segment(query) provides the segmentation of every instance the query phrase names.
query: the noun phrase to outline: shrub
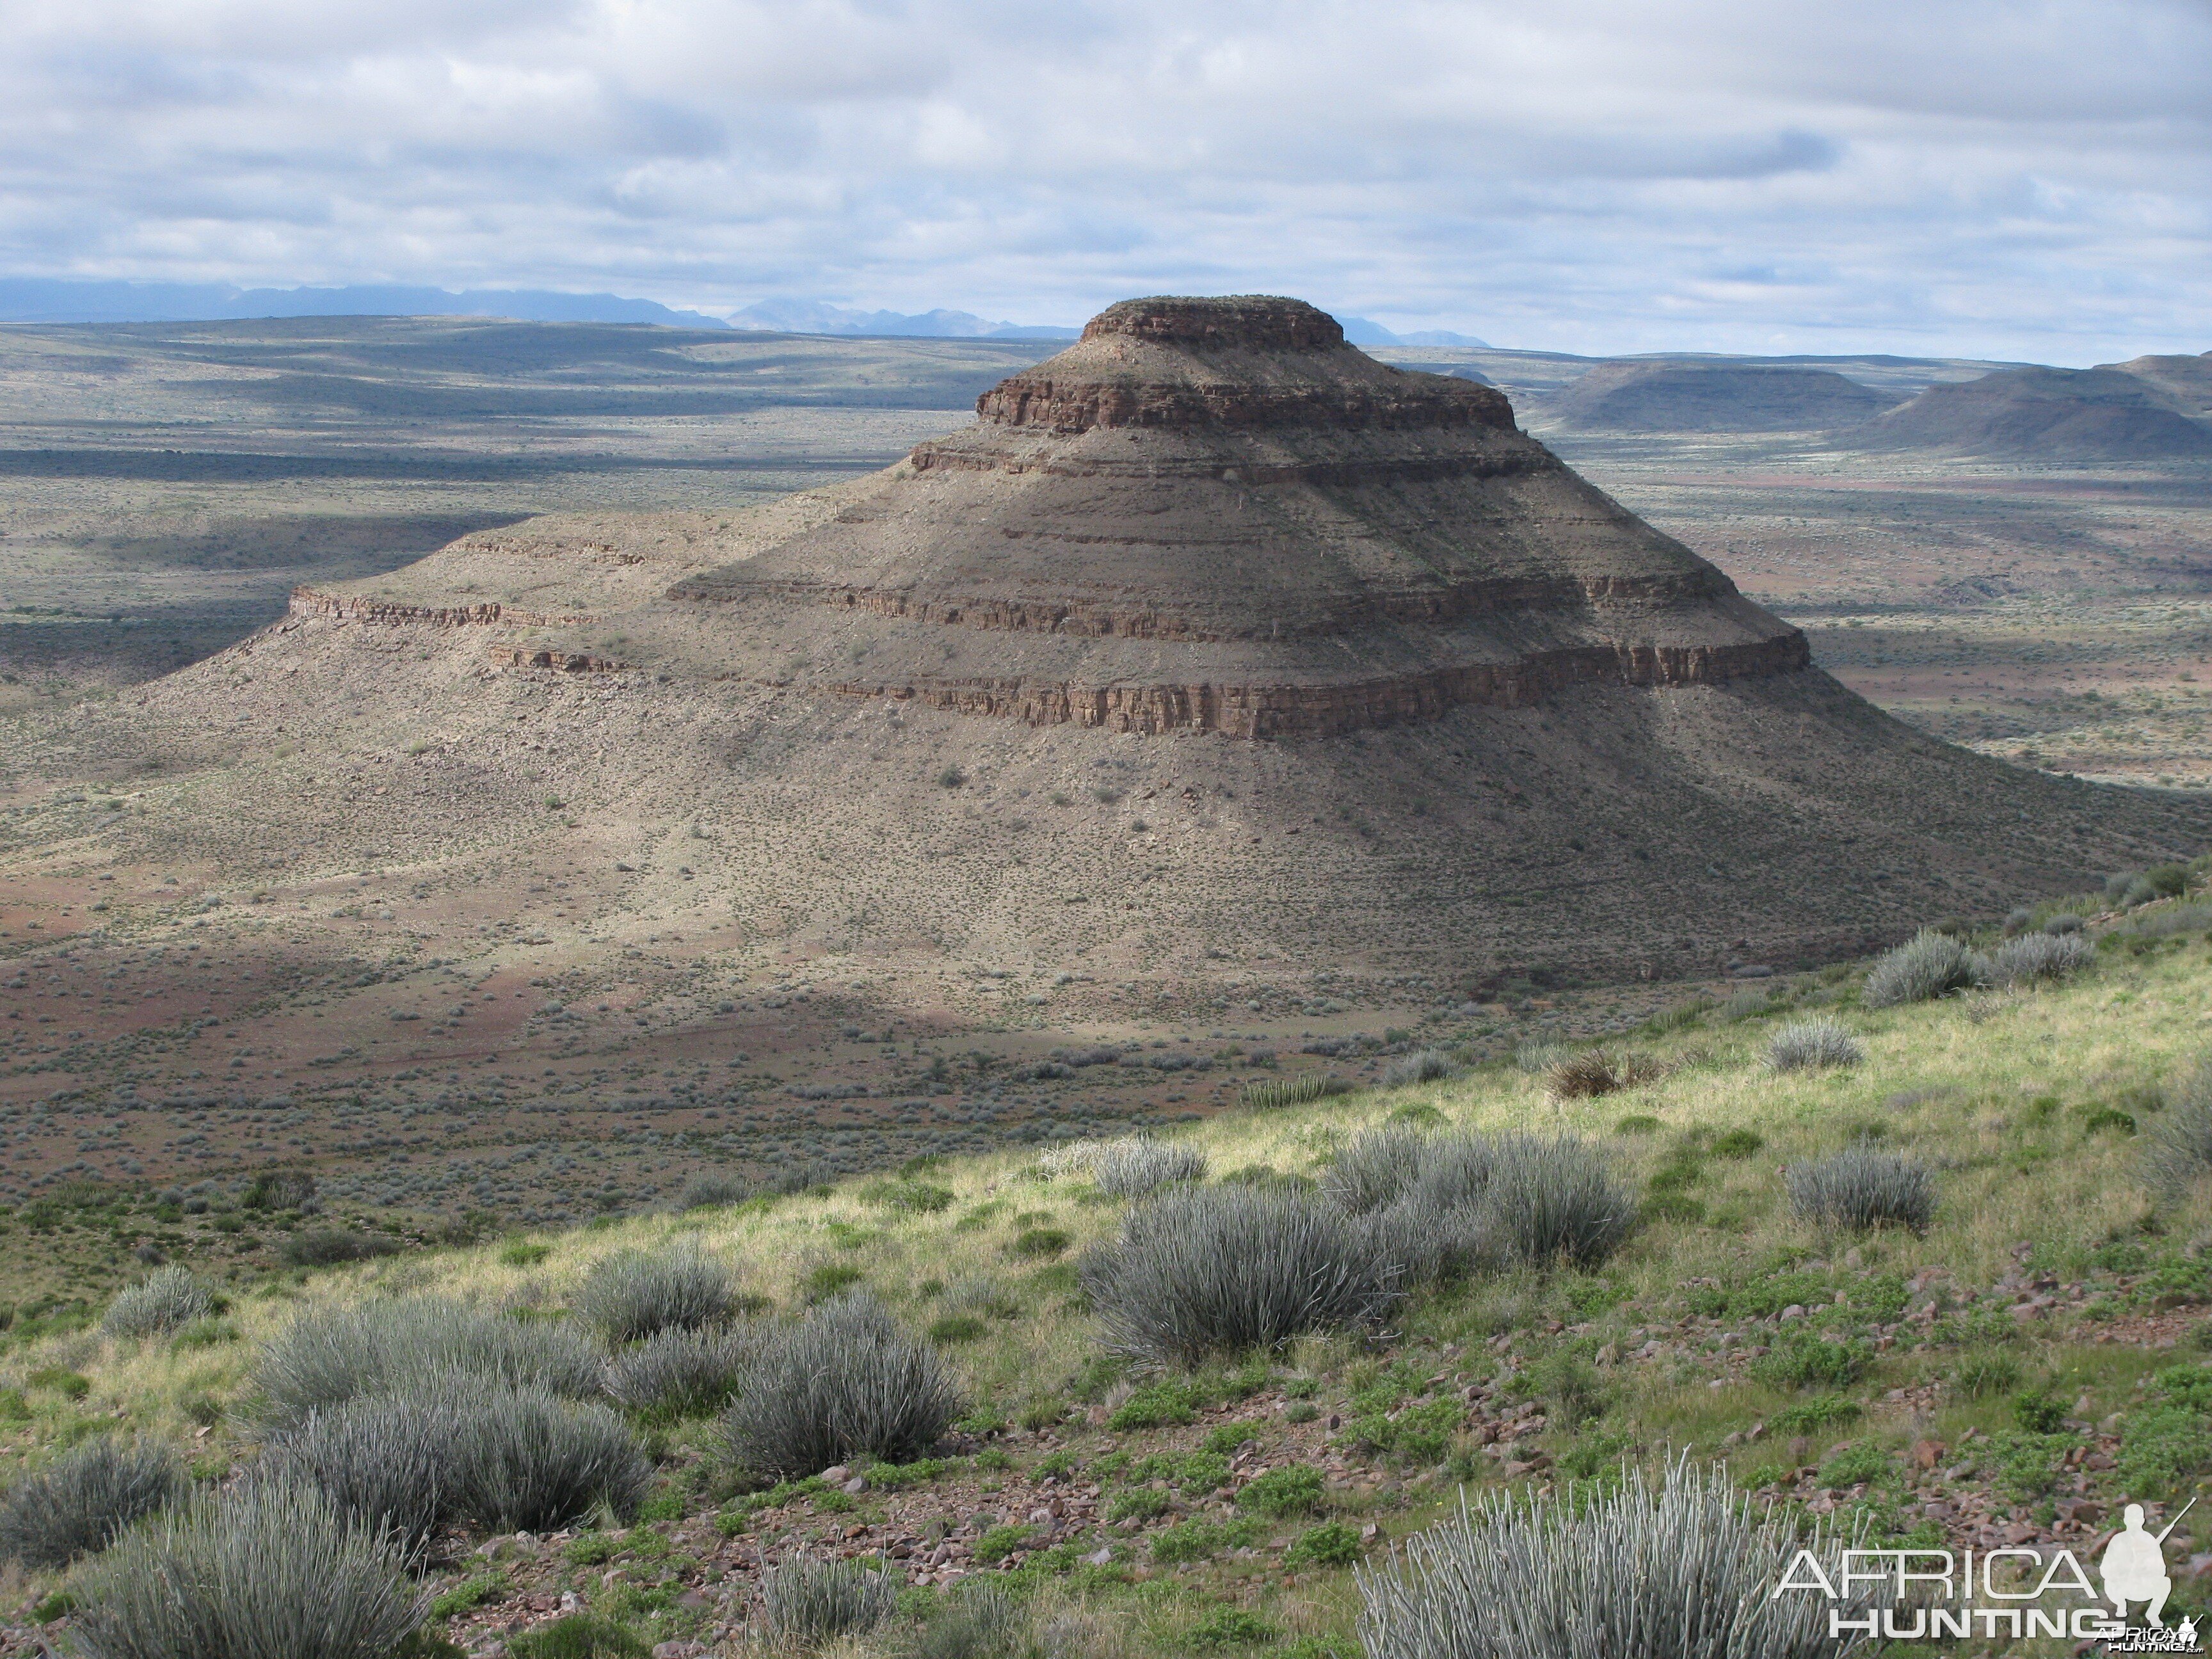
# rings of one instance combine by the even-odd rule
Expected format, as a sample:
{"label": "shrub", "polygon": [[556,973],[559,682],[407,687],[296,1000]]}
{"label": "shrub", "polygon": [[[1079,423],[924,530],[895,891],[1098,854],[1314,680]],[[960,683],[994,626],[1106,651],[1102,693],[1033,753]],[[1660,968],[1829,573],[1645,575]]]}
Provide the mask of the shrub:
{"label": "shrub", "polygon": [[1868,1007],[1881,1008],[1937,998],[1954,991],[1987,984],[1990,967],[1986,960],[1959,939],[1930,929],[1923,929],[1912,939],[1882,956],[1867,975],[1863,999]]}
{"label": "shrub", "polygon": [[1832,1017],[1823,1016],[1786,1023],[1770,1037],[1765,1058],[1769,1067],[1778,1072],[1857,1066],[1863,1059],[1863,1048],[1848,1028]]}
{"label": "shrub", "polygon": [[1765,1353],[1753,1361],[1750,1369],[1754,1378],[1777,1389],[1823,1387],[1841,1388],[1858,1380],[1871,1362],[1872,1351],[1863,1341],[1829,1340],[1811,1332],[1796,1329],[1777,1339]]}
{"label": "shrub", "polygon": [[1331,1074],[1310,1071],[1288,1078],[1259,1079],[1248,1084],[1242,1091],[1241,1103],[1249,1109],[1276,1109],[1310,1103],[1350,1091],[1352,1085],[1342,1079]]}
{"label": "shrub", "polygon": [[872,1570],[857,1563],[796,1554],[763,1575],[761,1586],[764,1624],[771,1638],[800,1647],[814,1646],[842,1635],[866,1633],[890,1619],[896,1604],[897,1585],[890,1573]]}
{"label": "shrub", "polygon": [[1555,1060],[1545,1072],[1547,1089],[1558,1100],[1595,1098],[1648,1081],[1658,1075],[1656,1069],[1636,1055],[1611,1054],[1601,1048],[1592,1048]]}
{"label": "shrub", "polygon": [[623,1626],[582,1612],[568,1614],[508,1639],[506,1645],[510,1659],[648,1659],[649,1649],[642,1637]]}
{"label": "shrub", "polygon": [[1744,1127],[1725,1132],[1713,1141],[1711,1150],[1718,1157],[1731,1159],[1742,1159],[1754,1155],[1765,1146],[1763,1138],[1754,1131]]}
{"label": "shrub", "polygon": [[2212,1170],[2212,1062],[2201,1062],[2193,1074],[2171,1097],[2167,1109],[2158,1116],[2154,1127],[2145,1141],[2144,1157],[2152,1183],[2172,1197],[2185,1194]]}
{"label": "shrub", "polygon": [[337,1265],[398,1253],[402,1245],[387,1237],[333,1228],[308,1229],[289,1236],[279,1244],[278,1257],[284,1266],[298,1268],[310,1268]]}
{"label": "shrub", "polygon": [[376,1398],[350,1401],[329,1412],[313,1414],[301,1428],[272,1442],[264,1453],[267,1467],[320,1488],[342,1517],[397,1539],[411,1557],[450,1514],[452,1457],[455,1437],[451,1411],[416,1401]]}
{"label": "shrub", "polygon": [[573,1329],[545,1322],[524,1323],[445,1301],[427,1298],[360,1303],[302,1314],[264,1349],[257,1373],[258,1417],[279,1430],[301,1424],[309,1413],[361,1395],[392,1393],[410,1382],[457,1372],[517,1385],[534,1385],[571,1398],[589,1399],[600,1393],[600,1360]]}
{"label": "shrub", "polygon": [[1326,1567],[1347,1566],[1358,1559],[1362,1553],[1358,1534],[1352,1527],[1339,1522],[1327,1522],[1306,1529],[1290,1547],[1284,1558],[1286,1567],[1309,1564]]}
{"label": "shrub", "polygon": [[1395,1272],[1358,1223],[1333,1204],[1304,1194],[1245,1186],[1172,1192],[1129,1212],[1118,1239],[1092,1249],[1081,1264],[1081,1279],[1098,1311],[1109,1349],[1144,1359],[1194,1364],[1207,1353],[1278,1345],[1308,1331],[1370,1323],[1389,1306],[1395,1293]]}
{"label": "shrub", "polygon": [[398,1543],[339,1514],[326,1495],[313,1486],[282,1478],[251,1480],[228,1492],[200,1496],[127,1535],[81,1576],[76,1635],[93,1659],[386,1659],[424,1618],[427,1598],[406,1580]]}
{"label": "shrub", "polygon": [[2006,1354],[1971,1358],[1962,1363],[1954,1378],[1957,1389],[1969,1398],[1980,1399],[2007,1392],[2018,1383],[2021,1375],[2019,1363]]}
{"label": "shrub", "polygon": [[712,1171],[696,1174],[689,1178],[680,1193],[675,1207],[681,1212],[733,1206],[748,1200],[753,1193],[750,1184],[738,1176]]}
{"label": "shrub", "polygon": [[1693,1471],[1685,1459],[1669,1467],[1655,1490],[1639,1469],[1626,1468],[1619,1484],[1522,1500],[1492,1490],[1471,1504],[1463,1492],[1459,1514],[1413,1537],[1384,1565],[1356,1570],[1364,1604],[1358,1626],[1368,1659],[1583,1659],[1583,1656],[1634,1654],[1691,1659],[1834,1659],[1864,1647],[1856,1636],[1829,1637],[1829,1609],[1853,1617],[1859,1607],[1817,1596],[1774,1597],[1769,1592],[1801,1543],[1825,1562],[1832,1582],[1841,1583],[1838,1540],[1820,1523],[1802,1538],[1784,1512],[1765,1510],[1731,1488],[1724,1468]]}
{"label": "shrub", "polygon": [[187,1484],[173,1457],[160,1449],[102,1439],[91,1440],[63,1455],[48,1469],[21,1479],[0,1500],[0,1559],[13,1559],[32,1569],[59,1568],[77,1556],[102,1550],[135,1522],[177,1501]]}
{"label": "shrub", "polygon": [[910,1659],[1025,1659],[1030,1650],[1031,1620],[1026,1608],[1002,1589],[984,1578],[971,1577],[959,1583],[920,1632],[907,1651]]}
{"label": "shrub", "polygon": [[606,1395],[625,1407],[675,1419],[720,1411],[738,1389],[744,1369],[758,1350],[761,1339],[756,1328],[742,1326],[665,1330],[617,1354],[605,1370]]}
{"label": "shrub", "polygon": [[450,1506],[454,1513],[491,1532],[550,1531],[585,1516],[603,1504],[624,1519],[635,1515],[651,1481],[651,1466],[629,1429],[605,1407],[562,1399],[538,1387],[516,1388],[460,1376],[425,1395],[428,1412],[450,1411],[453,1437],[450,1455]]}
{"label": "shrub", "polygon": [[1381,1075],[1381,1087],[1399,1088],[1449,1078],[1454,1074],[1455,1068],[1447,1055],[1435,1048],[1425,1048],[1402,1057],[1385,1066]]}
{"label": "shrub", "polygon": [[1601,1152],[1568,1133],[1552,1136],[1508,1134],[1493,1139],[1482,1206],[1486,1231],[1496,1243],[1528,1265],[1547,1266],[1561,1261],[1584,1268],[1600,1264],[1624,1241],[1635,1224],[1636,1206],[1628,1190],[1613,1180],[1608,1162]]}
{"label": "shrub", "polygon": [[2091,964],[2095,959],[2094,948],[2079,933],[2062,934],[2029,933],[2002,943],[1989,958],[1989,982],[1999,986],[2022,985],[2059,981]]}
{"label": "shrub", "polygon": [[1362,1130],[1337,1151],[1322,1182],[1322,1192],[1339,1206],[1353,1214],[1364,1214],[1395,1202],[1413,1184],[1431,1139],[1417,1128],[1395,1123]]}
{"label": "shrub", "polygon": [[1901,1225],[1917,1234],[1927,1231],[1938,1202],[1933,1172],[1919,1162],[1861,1146],[1816,1162],[1790,1166],[1786,1178],[1792,1209],[1803,1219],[1861,1231],[1885,1225]]}
{"label": "shrub", "polygon": [[1107,1145],[1092,1159],[1093,1179],[1099,1190],[1113,1196],[1133,1199],[1146,1196],[1170,1184],[1202,1181],[1208,1171],[1206,1158],[1194,1149],[1162,1143],[1140,1134]]}
{"label": "shrub", "polygon": [[1280,1632],[1263,1617],[1241,1607],[1220,1607],[1183,1632],[1182,1641],[1191,1648],[1205,1650],[1231,1647],[1244,1647],[1273,1643]]}
{"label": "shrub", "polygon": [[734,1291],[727,1267],[688,1242],[660,1255],[627,1250],[603,1257],[589,1270],[572,1302],[576,1312],[612,1344],[633,1341],[670,1329],[695,1329],[727,1318],[734,1304]]}
{"label": "shrub", "polygon": [[119,1292],[108,1307],[100,1324],[103,1334],[112,1337],[134,1338],[174,1331],[214,1311],[214,1296],[191,1273],[179,1267],[169,1267],[149,1275],[146,1279]]}
{"label": "shrub", "polygon": [[1073,1242],[1072,1235],[1064,1230],[1051,1228],[1030,1228],[1020,1232],[1008,1247],[1011,1253],[1018,1256],[1054,1258],[1064,1253]]}
{"label": "shrub", "polygon": [[1317,1513],[1326,1505],[1327,1486],[1321,1472],[1309,1464],[1295,1464],[1271,1470],[1254,1479],[1239,1490],[1235,1499],[1237,1506],[1255,1514],[1275,1519]]}
{"label": "shrub", "polygon": [[865,1452],[890,1463],[910,1462],[926,1452],[965,1410],[958,1386],[933,1345],[906,1335],[873,1297],[853,1294],[822,1306],[769,1335],[724,1423],[728,1450],[738,1465],[764,1475],[808,1475]]}

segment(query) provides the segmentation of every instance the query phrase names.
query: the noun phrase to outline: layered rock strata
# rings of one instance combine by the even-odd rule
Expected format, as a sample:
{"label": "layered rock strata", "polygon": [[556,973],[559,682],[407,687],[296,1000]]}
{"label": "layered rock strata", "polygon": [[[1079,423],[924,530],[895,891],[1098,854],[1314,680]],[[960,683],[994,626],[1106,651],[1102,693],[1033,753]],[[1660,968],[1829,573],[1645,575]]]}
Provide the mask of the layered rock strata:
{"label": "layered rock strata", "polygon": [[[1127,301],[1095,318],[1077,345],[982,395],[974,426],[925,445],[837,514],[747,560],[690,576],[668,591],[675,605],[712,606],[733,655],[769,647],[811,664],[838,658],[869,671],[792,675],[826,693],[905,699],[966,714],[1150,732],[1190,729],[1251,738],[1318,735],[1435,717],[1458,704],[1524,707],[1573,684],[1679,686],[1794,672],[1808,661],[1802,636],[1740,595],[1720,571],[1619,507],[1516,428],[1509,403],[1492,387],[1381,365],[1346,343],[1334,319],[1295,300],[1244,298]],[[979,633],[1030,636],[1030,647],[953,641]]]}

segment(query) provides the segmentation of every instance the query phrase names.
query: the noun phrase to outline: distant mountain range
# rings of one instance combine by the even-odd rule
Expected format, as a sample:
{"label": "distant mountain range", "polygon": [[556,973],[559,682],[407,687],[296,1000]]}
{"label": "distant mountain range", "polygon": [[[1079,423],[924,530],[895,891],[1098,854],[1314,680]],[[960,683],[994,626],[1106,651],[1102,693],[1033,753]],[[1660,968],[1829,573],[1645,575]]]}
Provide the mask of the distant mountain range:
{"label": "distant mountain range", "polygon": [[966,312],[939,308],[922,313],[902,313],[883,310],[866,312],[793,298],[777,298],[762,301],[732,313],[728,325],[739,330],[823,335],[858,335],[931,337],[1075,339],[1080,331],[1064,325],[1025,325],[992,321]]}
{"label": "distant mountain range", "polygon": [[531,289],[451,291],[428,287],[392,285],[246,289],[228,285],[0,277],[0,322],[59,324],[188,321],[324,316],[493,316],[536,321],[637,323],[720,329],[730,325],[720,318],[609,294],[577,294]]}

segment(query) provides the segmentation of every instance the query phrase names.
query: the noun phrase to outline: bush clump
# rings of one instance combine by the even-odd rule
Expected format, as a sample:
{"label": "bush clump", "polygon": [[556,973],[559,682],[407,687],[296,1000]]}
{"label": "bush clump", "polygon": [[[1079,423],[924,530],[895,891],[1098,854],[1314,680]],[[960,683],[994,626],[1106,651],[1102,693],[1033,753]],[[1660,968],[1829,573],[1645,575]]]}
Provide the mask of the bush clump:
{"label": "bush clump", "polygon": [[1626,1239],[1636,1223],[1637,1206],[1631,1194],[1613,1179],[1610,1164],[1601,1151],[1568,1133],[1553,1135],[1510,1134],[1494,1138],[1482,1205],[1486,1232],[1520,1262],[1542,1267],[1563,1262],[1584,1270],[1601,1263]]}
{"label": "bush clump", "polygon": [[1553,1061],[1544,1072],[1547,1089],[1554,1098],[1561,1101],[1598,1097],[1651,1080],[1659,1074],[1657,1069],[1642,1057],[1627,1054],[1613,1054],[1599,1048],[1565,1055]]}
{"label": "bush clump", "polygon": [[1448,1055],[1436,1048],[1424,1048],[1395,1060],[1383,1068],[1380,1080],[1381,1087],[1398,1088],[1450,1078],[1456,1069]]}
{"label": "bush clump", "polygon": [[1863,1049],[1856,1036],[1839,1021],[1826,1015],[1786,1023],[1770,1039],[1765,1056],[1768,1067],[1778,1072],[1856,1066],[1863,1060]]}
{"label": "bush clump", "polygon": [[1915,1160],[1859,1145],[1827,1158],[1790,1167],[1786,1182],[1793,1210],[1802,1218],[1856,1231],[1897,1224],[1923,1234],[1931,1223],[1938,1199],[1933,1171]]}
{"label": "bush clump", "polygon": [[1205,1156],[1193,1148],[1163,1143],[1143,1134],[1110,1143],[1099,1150],[1091,1161],[1093,1179],[1099,1190],[1113,1196],[1130,1199],[1141,1198],[1172,1184],[1203,1181],[1208,1170]]}
{"label": "bush clump", "polygon": [[605,1389],[610,1397],[629,1409],[677,1419],[720,1411],[738,1389],[744,1370],[759,1349],[759,1333],[749,1325],[665,1330],[617,1354],[606,1370]]}
{"label": "bush clump", "polygon": [[740,1177],[720,1172],[702,1172],[689,1177],[680,1193],[675,1206],[681,1212],[707,1208],[726,1207],[747,1201],[753,1194],[752,1186]]}
{"label": "bush clump", "polygon": [[829,1302],[763,1337],[758,1357],[744,1373],[740,1395],[724,1419],[727,1450],[738,1466],[761,1474],[784,1477],[809,1475],[864,1453],[890,1462],[908,1462],[927,1452],[965,1409],[960,1389],[933,1344],[907,1335],[873,1297],[854,1292]]}
{"label": "bush clump", "polygon": [[438,1524],[450,1517],[454,1495],[451,1459],[456,1437],[452,1409],[418,1400],[367,1398],[349,1401],[330,1411],[313,1413],[300,1428],[270,1443],[263,1453],[266,1467],[322,1490],[341,1516],[396,1540],[410,1557],[426,1545]]}
{"label": "bush clump", "polygon": [[1990,977],[1990,962],[1955,937],[1925,928],[1909,941],[1882,956],[1867,975],[1863,998],[1868,1007],[1881,1008],[1938,998],[1952,992],[1986,985]]}
{"label": "bush clump", "polygon": [[61,1455],[49,1468],[21,1480],[0,1498],[0,1560],[13,1560],[35,1570],[59,1568],[78,1556],[100,1552],[138,1520],[168,1506],[181,1497],[188,1483],[174,1459],[161,1449],[103,1438],[89,1441]]}
{"label": "bush clump", "polygon": [[694,1330],[726,1319],[734,1306],[735,1291],[727,1267],[688,1242],[662,1255],[626,1250],[604,1257],[589,1270],[574,1299],[574,1310],[611,1345],[636,1340],[671,1329]]}
{"label": "bush clump", "polygon": [[771,1638],[796,1647],[813,1647],[841,1636],[866,1633],[884,1624],[895,1609],[897,1589],[893,1575],[853,1562],[795,1554],[763,1576],[762,1587],[763,1621]]}
{"label": "bush clump", "polygon": [[1258,1109],[1277,1109],[1310,1103],[1351,1091],[1351,1085],[1340,1077],[1310,1070],[1288,1078],[1261,1079],[1245,1085],[1239,1103],[1246,1108]]}
{"label": "bush clump", "polygon": [[427,1595],[409,1583],[398,1542],[340,1514],[325,1494],[312,1485],[276,1477],[250,1480],[232,1491],[198,1497],[126,1535],[82,1574],[77,1584],[76,1638],[92,1659],[386,1659],[420,1624],[427,1611]]}
{"label": "bush clump", "polygon": [[1614,1485],[1522,1500],[1492,1490],[1471,1504],[1463,1493],[1459,1514],[1410,1539],[1388,1562],[1355,1572],[1364,1603],[1358,1626],[1368,1659],[1583,1659],[1588,1655],[1662,1655],[1673,1659],[1836,1659],[1866,1647],[1856,1635],[1829,1636],[1831,1607],[1852,1618],[1861,1607],[1815,1596],[1773,1597],[1769,1592],[1800,1546],[1810,1548],[1839,1583],[1841,1541],[1820,1525],[1801,1536],[1780,1512],[1762,1510],[1734,1489],[1724,1468],[1694,1472],[1684,1460],[1668,1468],[1656,1488],[1633,1467]]}
{"label": "bush clump", "polygon": [[391,1394],[407,1382],[456,1372],[518,1386],[534,1386],[574,1399],[591,1399],[600,1393],[600,1360],[589,1344],[573,1329],[546,1322],[525,1323],[442,1299],[425,1298],[362,1303],[303,1313],[264,1350],[257,1372],[258,1419],[274,1429],[297,1426],[310,1413],[330,1408],[357,1396]]}
{"label": "bush clump", "polygon": [[905,1651],[908,1659],[1026,1659],[1031,1652],[1032,1619],[1023,1603],[986,1578],[972,1576],[959,1582]]}
{"label": "bush clump", "polygon": [[2201,1062],[2190,1079],[2170,1096],[2167,1109],[2159,1115],[2153,1130],[2146,1140],[2143,1155],[2152,1183],[2171,1197],[2184,1194],[2212,1170],[2212,1061]]}
{"label": "bush clump", "polygon": [[2096,952],[2087,939],[2077,933],[2058,934],[2033,933],[2003,942],[1989,957],[1989,982],[1998,987],[2059,981],[2094,963]]}
{"label": "bush clump", "polygon": [[279,1245],[278,1256],[284,1266],[299,1268],[322,1267],[398,1254],[402,1245],[387,1237],[336,1228],[316,1228],[289,1235]]}
{"label": "bush clump", "polygon": [[1089,1252],[1080,1266],[1081,1280],[1098,1310],[1111,1350],[1149,1361],[1194,1364],[1208,1354],[1274,1346],[1308,1331],[1368,1324],[1378,1318],[1395,1297],[1397,1273],[1366,1230],[1341,1209],[1311,1194],[1255,1187],[1232,1186],[1171,1192],[1128,1213],[1119,1237]]}
{"label": "bush clump", "polygon": [[131,1339],[172,1332],[213,1313],[216,1301],[211,1292],[184,1267],[168,1266],[118,1293],[106,1310],[101,1322],[101,1333],[111,1337]]}

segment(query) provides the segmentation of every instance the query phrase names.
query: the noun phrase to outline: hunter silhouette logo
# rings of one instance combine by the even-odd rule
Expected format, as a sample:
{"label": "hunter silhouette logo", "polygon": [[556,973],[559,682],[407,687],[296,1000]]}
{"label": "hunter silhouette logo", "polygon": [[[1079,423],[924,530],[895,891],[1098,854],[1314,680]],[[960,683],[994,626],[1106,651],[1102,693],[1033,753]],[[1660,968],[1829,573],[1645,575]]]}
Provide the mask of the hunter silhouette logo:
{"label": "hunter silhouette logo", "polygon": [[2164,1565],[2162,1546],[2197,1500],[2193,1498],[2154,1538],[2144,1529],[2144,1510],[2141,1504],[2128,1504],[2124,1512],[2124,1529],[2111,1540],[2101,1559],[2100,1571],[2107,1597],[2120,1619],[2125,1620],[2130,1601],[2146,1601],[2144,1618],[2150,1626],[2163,1628],[2160,1614],[2173,1587]]}

